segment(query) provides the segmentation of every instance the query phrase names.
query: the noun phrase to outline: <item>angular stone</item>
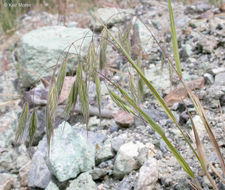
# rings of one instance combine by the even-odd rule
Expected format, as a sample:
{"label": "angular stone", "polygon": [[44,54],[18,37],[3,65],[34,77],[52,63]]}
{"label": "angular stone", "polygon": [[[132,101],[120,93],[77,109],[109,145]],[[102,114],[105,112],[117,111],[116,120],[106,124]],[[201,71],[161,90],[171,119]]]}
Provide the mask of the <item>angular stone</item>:
{"label": "angular stone", "polygon": [[28,173],[31,165],[31,161],[29,162],[20,169],[19,172],[20,182],[21,186],[26,187],[28,186]]}
{"label": "angular stone", "polygon": [[221,73],[220,73],[215,76],[215,85],[218,86],[225,86],[225,72]]}
{"label": "angular stone", "polygon": [[127,134],[125,133],[123,134],[122,134],[113,138],[112,141],[112,149],[116,152],[118,152],[122,144],[124,144],[127,138]]}
{"label": "angular stone", "polygon": [[38,188],[46,188],[51,179],[51,174],[47,166],[45,160],[46,155],[47,157],[47,142],[46,135],[39,143],[37,149],[32,158],[31,165],[28,175],[28,185],[29,187]]}
{"label": "angular stone", "polygon": [[91,175],[87,172],[86,173],[82,173],[79,177],[72,181],[71,180],[69,187],[65,190],[97,190],[97,187],[95,183],[92,179]]}
{"label": "angular stone", "polygon": [[46,190],[59,190],[58,186],[53,182],[51,180],[48,185],[45,189]]}
{"label": "angular stone", "polygon": [[128,113],[122,110],[119,111],[119,112],[114,115],[114,119],[117,124],[121,127],[125,127],[126,128],[130,126],[134,123],[134,116],[130,113]]}
{"label": "angular stone", "polygon": [[[201,141],[202,139],[203,141],[204,135],[205,137],[207,133],[205,128],[199,115],[197,115],[193,117],[193,121],[195,125],[195,127],[198,133],[198,135]],[[195,140],[193,129],[190,134],[193,140]],[[188,124],[191,125],[191,124],[189,120]]]}
{"label": "angular stone", "polygon": [[94,167],[95,163],[95,146],[91,144],[84,138],[80,135],[76,133],[74,129],[73,129],[68,122],[64,122],[59,125],[57,129],[55,129],[53,138],[50,147],[50,152],[49,157],[46,158],[47,164],[49,169],[54,176],[61,182],[65,181],[71,178],[75,178],[79,174],[86,171],[90,170]]}
{"label": "angular stone", "polygon": [[[60,64],[63,62],[65,53],[69,51],[67,61],[68,65],[68,71],[74,70],[74,64],[76,64],[78,60],[78,57],[76,49],[80,50],[81,42],[82,46],[80,54],[83,56],[87,53],[88,48],[91,41],[91,38],[86,37],[84,40],[80,40],[73,44],[76,47],[73,47],[69,50],[69,46],[75,41],[82,38],[86,35],[92,35],[92,33],[89,29],[85,29],[73,27],[68,28],[63,26],[47,26],[32,31],[24,35],[21,40],[21,44],[20,53],[21,57],[19,57],[21,63],[21,67],[26,69],[21,70],[21,77],[22,83],[24,87],[28,87],[34,84],[39,81],[39,77],[36,76],[39,75],[42,77],[50,76],[53,72],[52,67],[58,63]],[[58,60],[59,56],[61,58]]]}
{"label": "angular stone", "polygon": [[3,190],[11,190],[13,187],[17,179],[17,176],[12,174],[4,173],[0,173],[0,189]]}
{"label": "angular stone", "polygon": [[139,174],[137,184],[137,188],[136,186],[135,190],[144,190],[142,189],[148,190],[152,190],[153,188],[153,186],[152,185],[157,181],[159,176],[158,169],[157,160],[154,158],[150,158],[152,159],[147,160],[141,168],[140,167]]}
{"label": "angular stone", "polygon": [[96,164],[98,164],[102,162],[110,159],[114,157],[114,153],[112,149],[111,140],[106,140],[102,146],[101,144],[99,149],[97,149],[96,154]]}
{"label": "angular stone", "polygon": [[140,44],[143,51],[144,52],[147,54],[151,53],[153,44],[154,42],[154,40],[148,30],[143,23],[138,20],[137,20],[135,24],[134,23],[134,27],[136,27],[139,35],[140,41],[141,44]]}
{"label": "angular stone", "polygon": [[124,175],[128,174],[129,173],[133,170],[138,169],[140,166],[138,162],[136,157],[138,156],[139,152],[140,149],[145,146],[142,143],[138,142],[135,144],[131,142],[124,144],[120,147],[120,148],[117,154],[115,161],[113,170],[113,174],[115,177],[120,179],[124,177]]}
{"label": "angular stone", "polygon": [[94,169],[89,172],[89,173],[92,177],[93,180],[97,180],[102,178],[107,174],[107,170],[106,169],[98,168],[94,168]]}

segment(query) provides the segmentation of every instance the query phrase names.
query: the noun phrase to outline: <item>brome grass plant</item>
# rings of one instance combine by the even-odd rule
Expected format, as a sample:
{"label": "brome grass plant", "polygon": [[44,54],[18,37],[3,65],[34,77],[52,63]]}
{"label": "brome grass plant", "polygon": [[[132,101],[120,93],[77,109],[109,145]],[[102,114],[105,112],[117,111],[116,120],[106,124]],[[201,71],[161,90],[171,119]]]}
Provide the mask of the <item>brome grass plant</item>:
{"label": "brome grass plant", "polygon": [[[204,154],[204,148],[199,138],[198,133],[191,116],[188,112],[195,138],[195,148],[186,136],[177,121],[174,115],[167,104],[154,87],[147,79],[141,65],[141,53],[138,57],[136,61],[131,58],[130,51],[129,32],[131,28],[127,28],[124,33],[119,32],[119,39],[116,39],[115,37],[99,18],[95,18],[102,24],[103,29],[101,34],[101,38],[99,48],[95,47],[93,40],[90,44],[89,49],[85,58],[81,58],[76,70],[76,79],[71,89],[67,103],[65,113],[65,119],[67,118],[79,99],[81,105],[83,115],[87,128],[88,126],[89,115],[88,84],[90,80],[95,81],[96,86],[97,102],[100,115],[101,115],[101,98],[100,75],[112,87],[108,87],[109,94],[118,107],[143,119],[159,134],[166,144],[173,155],[184,170],[192,180],[191,184],[193,188],[201,190],[202,188],[196,177],[196,171],[193,171],[189,164],[174,146],[172,141],[168,139],[162,127],[158,124],[144,111],[140,105],[140,103],[143,99],[143,94],[144,84],[148,88],[165,112],[181,133],[184,139],[189,146],[191,152],[198,162],[212,185],[213,189],[218,189],[215,182],[208,171],[209,165]],[[174,65],[171,56],[167,55],[164,49],[160,45],[155,36],[151,33],[151,29],[139,19],[144,24],[163,52],[164,59],[167,59],[170,66],[177,75],[178,79],[182,84],[186,90],[195,107],[196,111],[200,117],[207,131],[213,145],[220,160],[220,165],[225,176],[225,168],[224,161],[217,142],[211,129],[204,110],[199,100],[188,87],[182,77],[181,65],[179,56],[175,25],[172,6],[170,0],[168,0],[168,5],[169,11],[173,50],[175,66]],[[137,82],[131,74],[129,80],[129,87],[130,91],[113,82],[104,75],[102,71],[106,66],[107,52],[107,48],[109,41],[120,51],[127,60],[132,68],[136,71],[137,76]],[[58,98],[61,92],[66,72],[67,62],[66,57],[57,75],[54,72],[49,89],[48,98],[48,102],[46,108],[46,129],[48,144],[49,148],[51,145],[51,140],[54,133],[54,127],[56,111],[58,103]],[[29,107],[26,101],[21,115],[16,140],[20,139],[23,133],[28,117]],[[29,123],[29,136],[31,142],[38,124],[35,112],[33,108]],[[222,182],[225,179],[217,172]],[[112,90],[111,88],[116,89],[116,91]]]}

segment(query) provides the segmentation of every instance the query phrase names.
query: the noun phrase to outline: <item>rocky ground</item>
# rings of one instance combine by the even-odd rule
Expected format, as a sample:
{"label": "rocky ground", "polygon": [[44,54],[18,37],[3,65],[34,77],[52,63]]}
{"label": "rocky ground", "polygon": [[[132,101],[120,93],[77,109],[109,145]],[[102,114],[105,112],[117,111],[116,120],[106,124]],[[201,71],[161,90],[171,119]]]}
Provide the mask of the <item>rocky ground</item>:
{"label": "rocky ground", "polygon": [[[0,189],[5,190],[11,189],[18,190],[32,189],[63,190],[95,190],[134,190],[172,189],[181,190],[192,189],[188,182],[189,178],[169,151],[163,140],[143,121],[121,111],[111,100],[104,82],[101,80],[103,116],[101,120],[96,116],[96,99],[95,86],[90,83],[89,94],[89,101],[91,106],[88,139],[86,135],[86,126],[83,124],[79,109],[66,122],[62,116],[65,108],[63,102],[66,98],[61,96],[62,104],[58,107],[56,127],[52,144],[50,158],[47,154],[47,142],[45,134],[45,111],[44,106],[46,102],[45,87],[39,82],[40,77],[49,77],[58,61],[62,63],[63,57],[59,58],[72,42],[79,40],[68,53],[68,81],[74,80],[71,76],[74,72],[73,64],[77,64],[77,52],[82,55],[86,55],[93,33],[97,42],[100,35],[101,27],[92,17],[85,14],[70,14],[65,27],[57,23],[58,16],[43,12],[30,12],[20,18],[21,28],[16,34],[20,39],[12,42],[8,39],[1,47],[7,42],[11,45],[6,49],[1,48],[0,97]],[[216,8],[211,5],[204,3],[185,5],[181,3],[173,3],[174,14],[184,79],[196,93],[203,104],[211,126],[224,158],[225,158],[225,123],[224,119],[225,103],[225,7]],[[188,116],[183,103],[179,102],[179,97],[175,75],[170,77],[167,60],[162,67],[163,60],[162,51],[142,23],[136,17],[140,17],[144,23],[149,24],[151,30],[163,48],[172,56],[169,16],[166,2],[143,0],[139,2],[134,2],[129,9],[127,4],[121,4],[122,9],[110,7],[106,7],[95,10],[94,14],[102,18],[103,22],[109,26],[112,33],[117,36],[119,28],[122,32],[132,23],[134,27],[131,32],[132,56],[136,60],[139,50],[137,46],[142,48],[143,54],[142,62],[146,76],[168,103],[188,138],[193,139],[193,134]],[[157,102],[146,88],[145,93],[145,99],[142,105],[147,114],[160,124],[168,137],[190,165],[204,189],[212,189],[211,185],[178,130],[159,106]],[[27,131],[24,136],[24,144],[19,145],[15,143],[15,133],[18,123],[18,119],[22,109],[19,103],[25,91],[27,92],[24,97],[31,100],[37,105],[38,129],[31,147],[28,146]],[[126,60],[116,49],[109,46],[107,52],[107,75],[114,81],[127,88],[127,81],[128,71],[133,72]],[[180,86],[180,93],[184,98],[189,110],[193,115],[193,119],[201,139],[204,144],[206,156],[209,162],[222,174],[219,162],[214,149],[198,115],[194,111],[194,107]],[[210,172],[218,183],[219,190],[225,188],[210,168]],[[86,35],[85,40],[79,39]]]}

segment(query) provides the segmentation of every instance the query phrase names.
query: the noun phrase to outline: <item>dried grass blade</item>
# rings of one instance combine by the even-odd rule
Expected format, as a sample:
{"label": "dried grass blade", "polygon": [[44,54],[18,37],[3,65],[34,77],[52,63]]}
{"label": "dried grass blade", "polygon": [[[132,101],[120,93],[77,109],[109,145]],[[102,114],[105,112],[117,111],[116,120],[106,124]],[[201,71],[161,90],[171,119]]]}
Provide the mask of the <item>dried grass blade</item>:
{"label": "dried grass blade", "polygon": [[172,7],[171,2],[171,0],[168,0],[169,14],[170,18],[171,32],[172,36],[173,48],[174,57],[176,65],[176,67],[179,77],[183,78],[182,77],[182,74],[180,61],[179,54],[177,39],[176,35],[176,31],[174,19]]}
{"label": "dried grass blade", "polygon": [[145,76],[141,69],[138,67],[126,51],[118,41],[106,27],[104,26],[106,30],[110,36],[115,42],[119,47],[122,52],[126,57],[129,62],[136,71],[137,71],[138,75],[139,75],[150,90],[160,104],[161,106],[172,121],[174,122],[181,133],[185,140],[188,144],[192,151],[195,155],[198,160],[199,160],[199,158],[196,152],[191,144],[187,138],[184,134],[177,121],[175,117],[164,100],[163,99],[158,93],[155,89],[154,87],[148,80]]}
{"label": "dried grass blade", "polygon": [[[139,104],[143,99],[144,93],[144,82],[142,78],[138,75],[138,100]],[[139,55],[137,59],[137,65],[142,72],[144,72],[143,68],[142,70],[141,61],[141,56]]]}
{"label": "dried grass blade", "polygon": [[119,107],[123,110],[129,113],[131,113],[135,115],[136,115],[136,114],[130,106],[117,95],[117,94],[110,90],[108,90],[110,95],[112,99],[117,105]]}
{"label": "dried grass blade", "polygon": [[223,177],[216,169],[210,162],[209,165],[212,169],[215,174],[219,177],[224,184],[225,184],[225,179]]}
{"label": "dried grass blade", "polygon": [[217,154],[220,161],[221,167],[224,174],[225,174],[225,165],[223,157],[220,151],[219,146],[213,133],[211,129],[207,119],[206,116],[205,112],[199,100],[191,91],[186,85],[185,87],[189,95],[192,100],[192,101],[194,104],[195,108],[201,119],[207,131],[212,143],[214,146]]}
{"label": "dried grass blade", "polygon": [[129,97],[129,96],[123,89],[118,86],[118,88],[123,96],[130,105],[146,120],[152,127],[162,138],[167,145],[170,150],[173,154],[182,167],[191,178],[195,179],[193,171],[191,169],[187,163],[184,159],[179,153],[176,149],[171,143],[165,135],[165,134],[161,127],[156,123],[137,105],[133,102],[131,97]]}
{"label": "dried grass blade", "polygon": [[201,142],[197,131],[191,115],[188,110],[186,106],[185,104],[185,106],[187,111],[190,119],[192,128],[194,133],[195,139],[197,150],[199,156],[199,160],[202,168],[206,174],[206,175],[214,189],[216,190],[218,189],[212,178],[207,169],[207,162],[205,157],[204,152],[203,146]]}

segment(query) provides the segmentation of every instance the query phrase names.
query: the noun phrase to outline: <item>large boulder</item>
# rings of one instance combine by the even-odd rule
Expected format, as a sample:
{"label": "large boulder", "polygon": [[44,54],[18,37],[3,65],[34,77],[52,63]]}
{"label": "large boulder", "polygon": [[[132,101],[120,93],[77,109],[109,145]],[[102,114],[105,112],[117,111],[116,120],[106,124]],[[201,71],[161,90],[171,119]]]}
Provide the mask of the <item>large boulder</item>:
{"label": "large boulder", "polygon": [[87,139],[76,133],[74,129],[73,129],[68,122],[64,122],[59,125],[59,127],[54,131],[54,135],[50,145],[50,151],[49,156],[46,161],[49,169],[54,176],[61,182],[65,181],[69,179],[74,178],[81,173],[91,170],[95,165],[95,146],[87,141]]}
{"label": "large boulder", "polygon": [[[82,56],[86,55],[88,48],[92,38],[90,37],[93,33],[88,29],[77,28],[75,27],[53,26],[47,26],[32,31],[24,35],[21,40],[21,44],[19,62],[21,67],[20,72],[21,80],[24,87],[28,87],[34,84],[39,81],[40,77],[44,77],[48,76],[52,74],[54,69],[50,67],[52,67],[58,63],[62,63],[65,58],[66,54],[69,50],[68,59],[67,59],[69,71],[71,71],[74,66],[78,61],[78,53]],[[68,47],[74,42],[75,42],[71,48]]]}

